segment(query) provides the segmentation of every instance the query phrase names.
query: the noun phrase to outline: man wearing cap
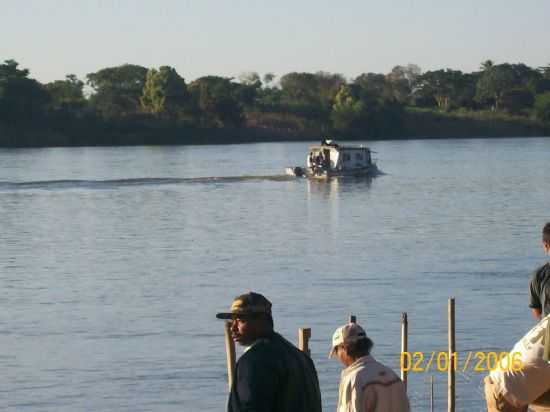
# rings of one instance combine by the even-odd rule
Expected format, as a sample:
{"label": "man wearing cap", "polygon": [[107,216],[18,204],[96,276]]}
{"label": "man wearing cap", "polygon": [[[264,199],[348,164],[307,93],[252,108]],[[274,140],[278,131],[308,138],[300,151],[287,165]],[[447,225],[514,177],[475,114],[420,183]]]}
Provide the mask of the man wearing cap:
{"label": "man wearing cap", "polygon": [[345,367],[341,374],[337,412],[406,412],[410,411],[409,403],[404,384],[396,374],[389,368],[375,360],[370,354],[373,343],[367,336],[363,328],[355,323],[349,323],[336,329],[332,338],[332,348],[328,357],[337,357]]}
{"label": "man wearing cap", "polygon": [[[529,283],[529,306],[532,310],[533,315],[537,320],[541,320],[541,316],[550,314],[550,262],[546,262],[533,273]],[[545,253],[550,255],[550,222],[545,224],[542,230],[542,245]]]}
{"label": "man wearing cap", "polygon": [[228,402],[227,412],[321,412],[321,399],[317,374],[312,360],[305,354],[273,330],[273,321],[271,311],[271,303],[261,294],[252,292],[238,296],[233,302],[230,311],[216,314],[217,318],[230,320],[232,338],[241,345],[245,347],[245,351],[236,364],[235,375]]}

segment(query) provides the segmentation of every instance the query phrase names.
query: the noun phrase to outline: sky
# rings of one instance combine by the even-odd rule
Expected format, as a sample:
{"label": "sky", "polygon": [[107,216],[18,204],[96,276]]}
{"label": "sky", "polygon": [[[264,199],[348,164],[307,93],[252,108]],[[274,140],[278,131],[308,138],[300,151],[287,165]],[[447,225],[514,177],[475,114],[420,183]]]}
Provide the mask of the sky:
{"label": "sky", "polygon": [[481,62],[490,59],[497,63],[524,63],[533,68],[550,64],[550,0],[340,0],[158,0],[0,0],[0,61],[14,59],[24,68],[30,69],[32,77],[44,83],[64,78],[68,74],[75,74],[82,79],[89,73],[108,67],[129,63],[148,67],[173,66],[188,82],[205,75],[237,77],[244,72],[273,73],[279,76],[295,71],[340,73],[350,79],[367,72],[388,73],[396,65],[416,64],[424,71],[448,68],[470,72],[478,70]]}

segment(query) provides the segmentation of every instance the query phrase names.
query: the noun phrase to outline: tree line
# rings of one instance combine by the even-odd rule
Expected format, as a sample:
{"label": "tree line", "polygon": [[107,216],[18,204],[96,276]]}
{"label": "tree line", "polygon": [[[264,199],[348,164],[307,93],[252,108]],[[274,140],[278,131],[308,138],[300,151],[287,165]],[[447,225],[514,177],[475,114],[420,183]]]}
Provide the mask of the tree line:
{"label": "tree line", "polygon": [[11,130],[32,127],[44,127],[61,133],[66,130],[109,130],[124,125],[128,131],[169,125],[176,128],[260,128],[284,131],[315,130],[323,134],[333,133],[354,136],[391,136],[401,132],[404,113],[408,111],[427,111],[447,113],[473,113],[484,114],[497,113],[550,123],[550,65],[533,69],[525,64],[495,63],[489,60],[482,63],[478,71],[466,73],[459,70],[445,69],[424,72],[416,65],[396,66],[388,73],[364,73],[353,79],[346,79],[342,74],[322,72],[311,73],[291,72],[278,78],[270,72],[261,77],[257,72],[243,73],[236,78],[205,76],[188,83],[173,67],[148,68],[132,64],[104,68],[88,75],[82,80],[70,73],[65,79],[43,84],[30,77],[30,72],[13,60],[6,60],[0,66],[0,124]]}

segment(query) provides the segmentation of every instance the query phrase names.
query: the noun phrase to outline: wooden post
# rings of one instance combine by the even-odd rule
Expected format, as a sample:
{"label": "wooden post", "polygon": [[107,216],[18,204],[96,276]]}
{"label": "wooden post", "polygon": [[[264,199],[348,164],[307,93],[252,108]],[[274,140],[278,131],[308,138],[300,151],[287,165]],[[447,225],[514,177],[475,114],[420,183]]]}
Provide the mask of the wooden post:
{"label": "wooden post", "polygon": [[354,315],[350,315],[349,318],[349,323],[356,323],[356,316]]}
{"label": "wooden post", "polygon": [[[404,311],[401,315],[401,358],[404,359],[405,353],[408,352],[408,324],[407,313]],[[404,364],[401,360],[401,380],[402,380],[406,391],[407,387],[407,371],[403,368]]]}
{"label": "wooden post", "polygon": [[448,412],[455,412],[455,375],[456,359],[455,355],[456,351],[455,342],[455,298],[450,296],[448,304],[448,359],[449,357],[448,366]]}
{"label": "wooden post", "polygon": [[225,343],[226,355],[227,367],[228,381],[229,391],[231,391],[233,381],[235,372],[235,360],[236,356],[235,349],[235,345],[231,335],[231,322],[226,321],[224,327],[225,325]]}
{"label": "wooden post", "polygon": [[309,344],[309,340],[311,336],[311,329],[309,328],[299,328],[298,335],[298,346],[301,351],[305,353],[309,356],[310,354]]}
{"label": "wooden post", "polygon": [[432,374],[430,377],[430,411],[433,412],[434,412],[435,403],[434,402],[434,377]]}

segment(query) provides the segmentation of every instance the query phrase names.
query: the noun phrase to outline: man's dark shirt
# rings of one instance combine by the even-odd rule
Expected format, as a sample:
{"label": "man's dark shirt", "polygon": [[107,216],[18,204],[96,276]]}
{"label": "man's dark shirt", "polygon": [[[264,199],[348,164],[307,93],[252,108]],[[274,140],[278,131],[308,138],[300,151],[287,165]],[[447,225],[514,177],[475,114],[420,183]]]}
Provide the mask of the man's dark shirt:
{"label": "man's dark shirt", "polygon": [[542,311],[543,315],[547,315],[550,314],[550,264],[546,262],[546,264],[537,269],[533,274],[529,284],[530,294],[529,308],[538,309]]}
{"label": "man's dark shirt", "polygon": [[270,335],[258,341],[247,351],[243,354],[236,364],[235,377],[228,404],[228,412],[321,412],[321,399],[317,374],[312,360],[305,354],[275,332]]}

